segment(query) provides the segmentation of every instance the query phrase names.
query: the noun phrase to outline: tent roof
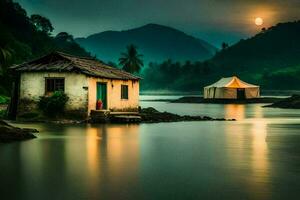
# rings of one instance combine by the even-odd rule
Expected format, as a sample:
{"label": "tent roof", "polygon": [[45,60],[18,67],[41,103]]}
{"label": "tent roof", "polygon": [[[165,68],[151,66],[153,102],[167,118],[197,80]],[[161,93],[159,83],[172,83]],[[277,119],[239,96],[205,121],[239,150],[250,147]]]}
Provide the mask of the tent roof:
{"label": "tent roof", "polygon": [[247,83],[239,79],[238,77],[234,76],[233,77],[221,78],[220,80],[213,84],[205,87],[206,88],[214,87],[219,88],[255,88],[259,87],[259,86]]}

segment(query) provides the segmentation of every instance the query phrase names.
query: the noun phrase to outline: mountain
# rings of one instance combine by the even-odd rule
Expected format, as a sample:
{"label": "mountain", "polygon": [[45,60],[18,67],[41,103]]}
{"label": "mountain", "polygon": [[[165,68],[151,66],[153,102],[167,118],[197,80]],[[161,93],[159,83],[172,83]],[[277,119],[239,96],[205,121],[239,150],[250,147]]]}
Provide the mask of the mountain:
{"label": "mountain", "polygon": [[204,41],[188,35],[176,29],[156,24],[150,24],[134,29],[123,31],[107,31],[91,35],[86,38],[77,38],[76,41],[83,47],[99,58],[107,62],[110,61],[117,62],[121,52],[125,51],[126,45],[133,44],[138,47],[139,52],[144,55],[144,60],[147,65],[150,61],[159,62],[168,59],[183,61],[189,60],[193,61],[204,60],[212,57],[216,53],[217,49],[210,44]]}
{"label": "mountain", "polygon": [[[5,60],[2,54],[0,54],[0,93],[7,93],[11,84],[11,75],[9,72],[7,67],[11,65],[20,63],[39,57],[52,51],[59,51],[82,56],[89,56],[91,55],[87,52],[75,42],[71,35],[64,33],[59,35],[67,35],[69,39],[65,40],[61,37],[52,37],[49,32],[41,31],[31,20],[27,15],[26,11],[17,3],[16,3],[11,0],[0,0],[0,50],[6,52]],[[48,25],[52,27],[50,20]],[[41,17],[44,19],[49,20],[48,19]]]}
{"label": "mountain", "polygon": [[143,80],[142,89],[152,90],[159,89],[163,89],[187,91],[201,91],[204,86],[212,83],[223,77],[236,75],[248,82],[260,85],[262,89],[287,90],[300,90],[300,21],[294,21],[296,22],[281,23],[267,29],[264,29],[254,36],[247,39],[244,39],[237,43],[216,53],[214,57],[203,62],[188,62],[184,64],[166,61],[159,64],[155,63],[151,67],[143,72]]}

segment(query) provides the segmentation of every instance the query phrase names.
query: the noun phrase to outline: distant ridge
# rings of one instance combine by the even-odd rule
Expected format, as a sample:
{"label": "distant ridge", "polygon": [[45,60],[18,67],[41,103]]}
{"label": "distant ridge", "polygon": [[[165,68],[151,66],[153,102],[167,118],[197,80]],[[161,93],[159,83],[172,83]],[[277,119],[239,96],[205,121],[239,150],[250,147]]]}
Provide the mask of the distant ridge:
{"label": "distant ridge", "polygon": [[168,59],[179,61],[184,61],[188,60],[193,61],[201,61],[212,57],[217,52],[217,48],[205,41],[188,35],[183,32],[173,28],[166,26],[155,24],[147,24],[147,25],[129,30],[119,31],[107,31],[91,35],[86,38],[77,38],[76,41],[83,47],[102,60],[117,62],[121,52],[124,52],[126,45],[133,44],[138,47],[140,52],[144,55],[144,59],[146,63],[151,61],[158,62]]}
{"label": "distant ridge", "polygon": [[262,91],[269,90],[288,90],[284,92],[276,93],[282,95],[287,95],[299,93],[300,87],[300,21],[294,22],[280,23],[272,27],[263,29],[257,34],[247,39],[244,39],[237,43],[221,50],[212,58],[204,62],[186,63],[180,65],[175,62],[165,62],[158,64],[153,64],[150,69],[146,69],[143,75],[142,89],[151,91],[156,90],[187,91],[201,91],[203,87],[213,83],[222,77],[232,76],[235,75],[248,82],[261,86]]}

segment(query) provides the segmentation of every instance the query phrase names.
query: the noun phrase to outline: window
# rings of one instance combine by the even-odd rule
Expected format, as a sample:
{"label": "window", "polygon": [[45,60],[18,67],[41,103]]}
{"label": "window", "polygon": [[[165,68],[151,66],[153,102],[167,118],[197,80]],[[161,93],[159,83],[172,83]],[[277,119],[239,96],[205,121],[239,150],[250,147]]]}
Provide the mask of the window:
{"label": "window", "polygon": [[65,82],[64,78],[46,78],[46,82],[45,80],[46,86],[46,93],[49,93],[57,91],[64,91],[65,83]]}
{"label": "window", "polygon": [[128,85],[121,85],[121,99],[128,99]]}

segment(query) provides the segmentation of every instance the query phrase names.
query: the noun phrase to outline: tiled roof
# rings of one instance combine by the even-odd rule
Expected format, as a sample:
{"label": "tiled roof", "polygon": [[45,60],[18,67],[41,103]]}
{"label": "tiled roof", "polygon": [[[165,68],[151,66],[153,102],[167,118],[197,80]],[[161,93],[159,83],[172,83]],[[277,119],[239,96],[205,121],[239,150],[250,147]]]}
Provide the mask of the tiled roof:
{"label": "tiled roof", "polygon": [[59,52],[54,52],[35,60],[12,67],[12,69],[18,72],[34,72],[38,71],[53,72],[76,72],[88,75],[89,76],[105,78],[114,79],[120,79],[127,80],[131,79],[136,80],[140,79],[140,78],[123,70],[112,67],[98,60],[92,58],[80,57],[75,56]]}

